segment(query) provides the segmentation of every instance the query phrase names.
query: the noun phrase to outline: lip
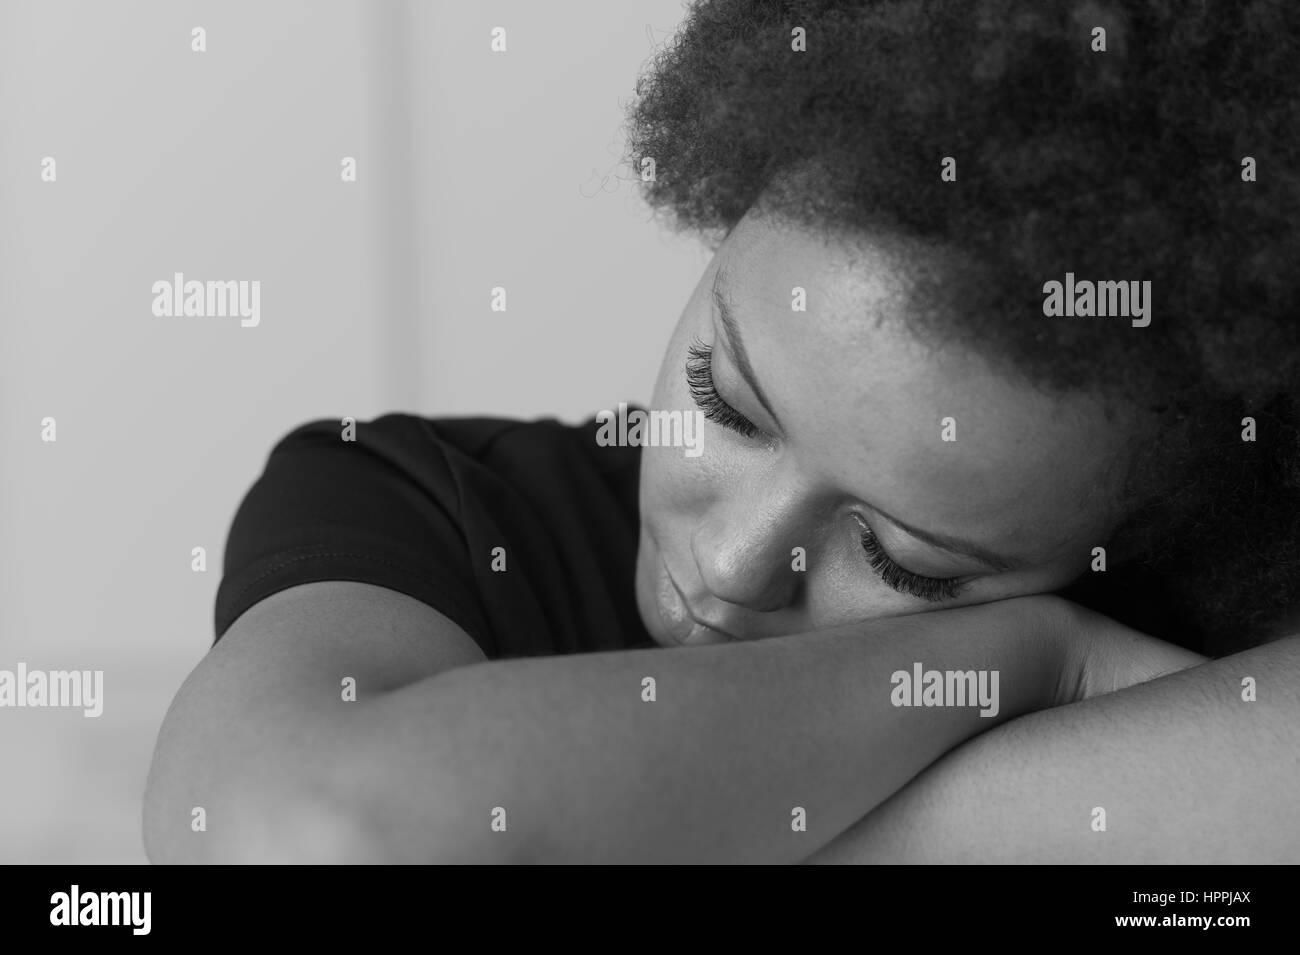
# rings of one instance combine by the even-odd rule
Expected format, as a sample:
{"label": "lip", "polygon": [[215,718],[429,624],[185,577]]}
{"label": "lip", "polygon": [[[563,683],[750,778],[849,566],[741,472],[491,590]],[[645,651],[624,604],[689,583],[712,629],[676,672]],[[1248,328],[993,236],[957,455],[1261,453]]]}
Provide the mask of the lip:
{"label": "lip", "polygon": [[[739,639],[728,631],[708,622],[695,613],[677,582],[661,558],[660,564],[662,577],[671,586],[671,594],[660,588],[661,599],[657,607],[661,619],[670,636],[679,644],[684,645],[706,642],[718,642],[705,639],[711,635],[716,635],[726,641],[735,641]],[[668,597],[675,607],[666,610],[664,597]]]}

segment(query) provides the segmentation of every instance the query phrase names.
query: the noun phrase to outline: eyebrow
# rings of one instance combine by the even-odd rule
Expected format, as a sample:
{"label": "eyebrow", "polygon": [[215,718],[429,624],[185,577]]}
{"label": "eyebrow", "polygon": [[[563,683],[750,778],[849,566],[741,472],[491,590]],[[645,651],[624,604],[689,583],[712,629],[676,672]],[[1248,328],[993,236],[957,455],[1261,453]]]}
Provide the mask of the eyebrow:
{"label": "eyebrow", "polygon": [[726,297],[730,286],[730,277],[722,265],[716,272],[712,290],[712,298],[723,325],[740,374],[748,387],[755,395],[762,406],[776,423],[778,427],[784,429],[779,419],[758,383],[740,334],[738,324]]}

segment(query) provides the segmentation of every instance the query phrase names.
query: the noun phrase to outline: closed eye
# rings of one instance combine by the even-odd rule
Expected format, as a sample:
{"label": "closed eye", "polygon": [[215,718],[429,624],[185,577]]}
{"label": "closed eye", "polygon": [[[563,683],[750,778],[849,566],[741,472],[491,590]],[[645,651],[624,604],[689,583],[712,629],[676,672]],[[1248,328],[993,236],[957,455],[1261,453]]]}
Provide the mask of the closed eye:
{"label": "closed eye", "polygon": [[879,540],[865,521],[855,515],[861,529],[861,545],[867,556],[869,565],[886,585],[899,592],[932,602],[955,598],[963,581],[961,577],[935,578],[917,574],[902,567],[885,552]]}
{"label": "closed eye", "polygon": [[748,418],[725,401],[717,392],[712,373],[712,347],[695,338],[689,346],[686,367],[686,381],[693,400],[707,418],[747,438],[755,438],[763,435],[763,431]]}

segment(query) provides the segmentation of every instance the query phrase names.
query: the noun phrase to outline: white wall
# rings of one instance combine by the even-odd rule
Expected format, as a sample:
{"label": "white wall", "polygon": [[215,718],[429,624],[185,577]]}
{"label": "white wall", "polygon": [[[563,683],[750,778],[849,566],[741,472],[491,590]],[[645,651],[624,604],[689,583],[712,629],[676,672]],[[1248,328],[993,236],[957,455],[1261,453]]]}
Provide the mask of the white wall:
{"label": "white wall", "polygon": [[[69,710],[0,708],[0,862],[141,862],[139,802],[157,728],[176,687],[208,648],[225,535],[235,508],[277,438],[309,418],[380,413],[550,415],[576,421],[620,400],[648,400],[664,342],[706,259],[701,248],[658,230],[627,184],[611,178],[621,151],[620,127],[639,67],[683,15],[679,0],[515,2],[66,2],[0,2],[0,534],[0,668],[103,669],[106,712],[96,720]],[[158,318],[151,313],[152,283],[181,270],[190,278],[261,280],[261,325],[251,329],[232,318]],[[492,26],[507,27],[509,52],[496,56],[487,49]],[[340,183],[339,159],[357,157],[359,182]],[[491,286],[508,288],[509,312],[489,311]],[[191,52],[190,28],[206,27],[208,52]],[[207,547],[207,573],[190,570],[192,547]],[[57,418],[57,443],[40,440],[43,417]],[[44,156],[56,158],[58,182],[40,181]]]}
{"label": "white wall", "polygon": [[[696,246],[655,227],[618,164],[622,154],[623,104],[632,99],[637,71],[677,23],[682,12],[679,0],[580,2],[414,4],[412,37],[420,38],[411,62],[421,249],[418,271],[422,323],[422,354],[431,373],[422,383],[425,406],[446,413],[554,414],[575,422],[623,399],[648,401],[667,336],[706,260]],[[494,56],[485,41],[492,26],[507,27],[508,53]],[[490,311],[488,291],[499,284],[508,290],[508,313]]]}

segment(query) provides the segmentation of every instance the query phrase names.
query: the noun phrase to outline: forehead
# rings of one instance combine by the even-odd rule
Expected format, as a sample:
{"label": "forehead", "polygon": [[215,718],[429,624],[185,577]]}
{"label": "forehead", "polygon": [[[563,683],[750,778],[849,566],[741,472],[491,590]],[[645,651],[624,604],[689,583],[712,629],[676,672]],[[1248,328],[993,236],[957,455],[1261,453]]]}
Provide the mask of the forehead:
{"label": "forehead", "polygon": [[[1076,534],[1104,523],[1122,441],[1099,404],[1084,396],[1052,396],[1006,373],[964,345],[926,345],[909,327],[906,257],[866,241],[829,239],[777,221],[745,219],[718,252],[731,304],[759,383],[783,425],[788,446],[811,478],[914,525],[980,539],[1026,556],[1046,557]],[[806,312],[791,309],[797,287],[806,291]]]}

